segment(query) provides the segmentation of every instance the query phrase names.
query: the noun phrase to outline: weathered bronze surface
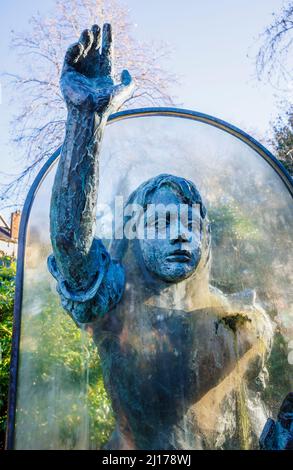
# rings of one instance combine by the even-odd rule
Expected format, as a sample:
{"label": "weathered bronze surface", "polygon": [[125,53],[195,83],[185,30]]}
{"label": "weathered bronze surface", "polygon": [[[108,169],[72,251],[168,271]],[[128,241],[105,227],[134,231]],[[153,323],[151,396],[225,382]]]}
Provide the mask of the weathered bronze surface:
{"label": "weathered bronze surface", "polygon": [[[265,361],[270,351],[273,328],[270,320],[263,309],[257,305],[252,291],[226,296],[216,289],[209,286],[210,248],[210,233],[207,213],[199,192],[193,183],[178,176],[164,174],[148,180],[130,195],[127,204],[140,204],[150,225],[153,217],[146,210],[148,204],[161,204],[179,209],[181,204],[188,204],[187,222],[180,225],[177,237],[172,238],[172,209],[165,239],[116,239],[108,252],[102,242],[94,237],[94,228],[99,178],[99,152],[107,118],[127,100],[133,91],[133,82],[127,70],[122,73],[120,84],[114,84],[111,26],[104,25],[102,37],[98,25],[83,32],[79,41],[67,50],[61,80],[61,87],[68,109],[66,135],[52,193],[50,220],[53,252],[48,261],[49,270],[57,281],[57,289],[64,307],[79,326],[83,324],[93,336],[101,355],[105,384],[111,398],[116,420],[116,429],[106,448],[113,449],[168,449],[245,448],[256,447],[261,428],[254,415],[255,408],[263,409],[259,393],[265,374]],[[190,220],[196,223],[188,230]]]}

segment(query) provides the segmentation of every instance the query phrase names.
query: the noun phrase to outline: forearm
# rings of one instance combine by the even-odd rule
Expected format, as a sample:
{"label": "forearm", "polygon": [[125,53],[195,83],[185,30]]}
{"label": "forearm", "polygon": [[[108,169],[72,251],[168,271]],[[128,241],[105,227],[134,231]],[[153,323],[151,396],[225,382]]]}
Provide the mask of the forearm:
{"label": "forearm", "polygon": [[121,73],[121,83],[115,84],[113,70],[113,51],[111,25],[105,24],[103,28],[102,39],[99,25],[93,25],[91,30],[84,30],[78,42],[69,47],[65,56],[60,83],[62,93],[68,108],[66,135],[56,175],[52,193],[50,217],[51,238],[55,260],[56,268],[71,289],[85,291],[91,285],[99,271],[99,253],[102,257],[101,251],[97,243],[93,243],[99,175],[98,156],[100,149],[103,132],[108,116],[119,109],[124,102],[131,96],[133,85],[130,74],[126,70]]}
{"label": "forearm", "polygon": [[76,106],[68,111],[66,134],[54,183],[51,201],[50,220],[51,238],[53,250],[58,268],[71,287],[77,289],[86,288],[92,281],[98,269],[96,257],[92,250],[96,213],[96,207],[99,177],[99,163],[98,158],[106,119],[88,109],[79,110]]}

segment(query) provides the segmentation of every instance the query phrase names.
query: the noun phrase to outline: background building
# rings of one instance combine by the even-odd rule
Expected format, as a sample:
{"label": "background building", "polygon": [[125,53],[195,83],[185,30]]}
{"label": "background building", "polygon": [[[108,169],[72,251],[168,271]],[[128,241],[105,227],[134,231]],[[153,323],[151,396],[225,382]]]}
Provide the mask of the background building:
{"label": "background building", "polygon": [[21,216],[21,212],[19,210],[11,213],[10,226],[6,221],[3,216],[0,215],[0,256],[7,255],[11,256],[16,257],[17,253],[18,237],[20,221]]}

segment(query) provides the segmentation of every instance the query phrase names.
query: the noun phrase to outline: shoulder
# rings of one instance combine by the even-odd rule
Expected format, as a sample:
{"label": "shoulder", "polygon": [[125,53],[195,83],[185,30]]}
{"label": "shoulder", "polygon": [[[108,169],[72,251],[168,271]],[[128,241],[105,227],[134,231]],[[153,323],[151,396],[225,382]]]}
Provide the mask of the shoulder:
{"label": "shoulder", "polygon": [[258,340],[260,340],[268,351],[271,349],[271,345],[274,333],[274,323],[263,307],[259,299],[255,290],[249,289],[230,294],[225,294],[217,288],[211,287],[211,291],[212,295],[216,296],[221,305],[222,315],[223,315],[221,320],[235,331],[241,336],[245,334],[246,338],[250,340],[249,342],[254,343]]}

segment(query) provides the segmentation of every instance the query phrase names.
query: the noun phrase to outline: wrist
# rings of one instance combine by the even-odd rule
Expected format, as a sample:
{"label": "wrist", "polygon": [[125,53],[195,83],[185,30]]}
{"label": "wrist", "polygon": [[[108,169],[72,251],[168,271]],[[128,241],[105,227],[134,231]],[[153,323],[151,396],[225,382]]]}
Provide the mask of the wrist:
{"label": "wrist", "polygon": [[109,115],[104,112],[97,112],[84,107],[83,108],[70,105],[68,107],[68,111],[66,125],[66,132],[64,144],[68,142],[75,142],[77,147],[81,149],[84,147],[89,147],[96,146],[102,139],[105,126]]}
{"label": "wrist", "polygon": [[106,125],[109,115],[109,113],[101,111],[96,111],[85,106],[83,107],[78,107],[71,104],[67,106],[67,124],[82,124],[83,127],[85,127],[87,122],[91,122],[97,127]]}

